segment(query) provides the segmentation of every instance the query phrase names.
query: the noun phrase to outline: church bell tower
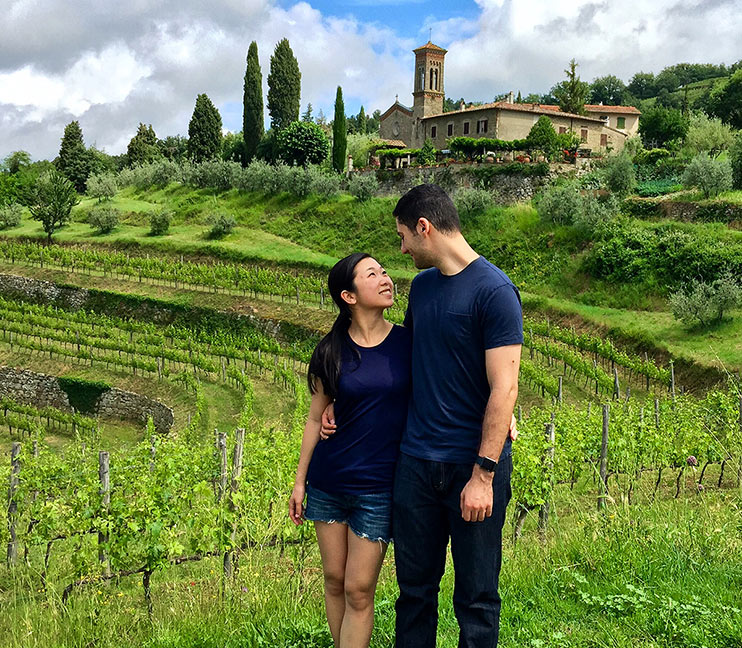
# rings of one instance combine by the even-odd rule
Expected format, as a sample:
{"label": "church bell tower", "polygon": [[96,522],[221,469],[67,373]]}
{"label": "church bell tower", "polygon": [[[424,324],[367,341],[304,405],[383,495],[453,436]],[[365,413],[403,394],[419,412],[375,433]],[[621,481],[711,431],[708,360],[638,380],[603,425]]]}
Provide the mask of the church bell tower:
{"label": "church bell tower", "polygon": [[444,89],[444,59],[446,50],[429,41],[424,45],[412,51],[415,53],[415,73],[413,86],[414,90],[413,117],[419,118],[443,113]]}

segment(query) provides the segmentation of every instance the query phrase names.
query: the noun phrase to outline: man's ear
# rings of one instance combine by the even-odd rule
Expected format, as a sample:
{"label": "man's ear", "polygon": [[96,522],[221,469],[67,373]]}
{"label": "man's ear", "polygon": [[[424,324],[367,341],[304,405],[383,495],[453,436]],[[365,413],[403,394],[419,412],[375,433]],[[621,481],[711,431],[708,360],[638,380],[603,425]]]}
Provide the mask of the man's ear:
{"label": "man's ear", "polygon": [[423,234],[430,234],[431,230],[431,224],[429,220],[423,217],[420,217],[416,225],[416,233]]}
{"label": "man's ear", "polygon": [[343,290],[340,295],[343,300],[350,305],[356,304],[356,296],[351,292],[347,290]]}

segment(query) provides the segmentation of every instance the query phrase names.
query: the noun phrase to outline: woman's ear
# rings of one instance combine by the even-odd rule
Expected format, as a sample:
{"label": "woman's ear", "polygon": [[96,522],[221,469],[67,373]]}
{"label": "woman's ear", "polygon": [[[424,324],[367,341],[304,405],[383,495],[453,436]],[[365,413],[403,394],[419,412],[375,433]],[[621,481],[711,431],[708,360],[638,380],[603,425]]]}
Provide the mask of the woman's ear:
{"label": "woman's ear", "polygon": [[347,290],[343,290],[339,296],[349,305],[353,305],[357,302],[355,294]]}

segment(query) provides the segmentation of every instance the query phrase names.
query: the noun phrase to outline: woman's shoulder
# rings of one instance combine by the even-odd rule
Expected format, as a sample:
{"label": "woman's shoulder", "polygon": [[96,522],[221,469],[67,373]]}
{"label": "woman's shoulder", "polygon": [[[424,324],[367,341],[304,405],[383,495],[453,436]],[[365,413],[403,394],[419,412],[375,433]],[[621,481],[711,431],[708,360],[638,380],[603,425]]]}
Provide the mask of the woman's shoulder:
{"label": "woman's shoulder", "polygon": [[412,330],[402,325],[394,324],[391,333],[399,343],[411,345],[412,343]]}

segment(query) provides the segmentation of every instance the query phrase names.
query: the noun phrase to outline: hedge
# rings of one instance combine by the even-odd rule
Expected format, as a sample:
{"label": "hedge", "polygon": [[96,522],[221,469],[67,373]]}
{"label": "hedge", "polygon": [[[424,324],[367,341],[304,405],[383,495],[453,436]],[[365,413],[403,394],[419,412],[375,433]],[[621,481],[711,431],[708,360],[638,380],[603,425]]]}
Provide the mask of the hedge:
{"label": "hedge", "polygon": [[515,140],[505,140],[486,138],[456,137],[448,140],[448,145],[451,151],[455,153],[461,153],[470,157],[477,153],[487,151],[509,151],[524,150],[528,148],[527,139]]}

